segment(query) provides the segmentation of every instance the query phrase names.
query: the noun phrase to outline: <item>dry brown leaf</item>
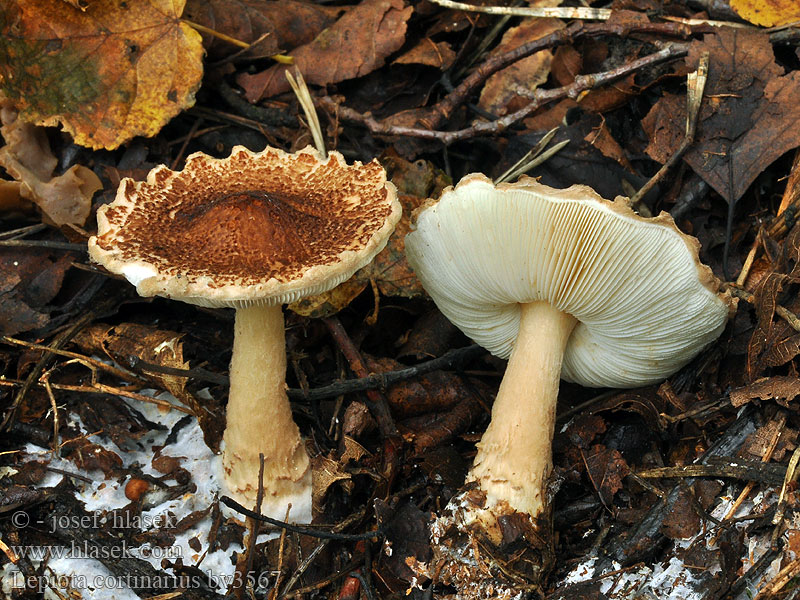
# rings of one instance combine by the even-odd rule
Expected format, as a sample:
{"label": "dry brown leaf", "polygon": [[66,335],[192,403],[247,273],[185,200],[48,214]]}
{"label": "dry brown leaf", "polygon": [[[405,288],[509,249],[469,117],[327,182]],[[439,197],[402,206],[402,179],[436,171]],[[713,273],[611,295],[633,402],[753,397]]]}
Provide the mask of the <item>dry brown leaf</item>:
{"label": "dry brown leaf", "polygon": [[[776,62],[768,34],[764,32],[720,27],[714,34],[707,34],[702,41],[693,42],[685,64],[694,71],[703,52],[710,52],[709,76],[699,116],[695,143],[683,158],[705,181],[730,202],[738,200],[758,175],[770,164],[784,153],[800,144],[795,125],[800,118],[800,72],[785,73]],[[671,157],[683,140],[686,124],[686,99],[684,95],[665,95],[649,112],[642,124],[650,140],[647,153],[662,164]]]}
{"label": "dry brown leaf", "polygon": [[334,315],[344,308],[366,289],[368,283],[357,274],[329,291],[317,295],[306,297],[289,304],[288,309],[302,316],[313,318],[324,318]]}
{"label": "dry brown leaf", "polygon": [[428,38],[424,38],[419,43],[396,59],[393,64],[418,64],[435,67],[444,70],[448,69],[453,63],[456,57],[456,53],[452,49],[449,43],[445,42],[435,42]]}
{"label": "dry brown leaf", "polygon": [[677,497],[668,513],[666,514],[660,529],[663,534],[668,538],[673,539],[683,539],[695,536],[702,526],[702,521],[697,509],[697,501],[691,488],[684,484],[680,484]]}
{"label": "dry brown leaf", "polygon": [[350,474],[342,470],[341,464],[337,461],[323,455],[318,455],[311,458],[312,472],[312,505],[317,509],[324,506],[324,497],[331,486],[337,482],[343,482],[342,484],[348,492],[352,491],[354,485]]}
{"label": "dry brown leaf", "polygon": [[785,427],[785,421],[773,418],[748,437],[743,446],[743,450],[755,458],[762,459],[773,445],[776,435],[780,437],[775,445],[770,458],[774,461],[781,461],[787,452],[792,452],[796,447],[798,432],[797,430]]}
{"label": "dry brown leaf", "polygon": [[344,448],[339,459],[340,463],[346,465],[349,461],[358,462],[365,456],[371,456],[368,450],[353,438],[347,435],[343,435],[343,444]]}
{"label": "dry brown leaf", "polygon": [[612,504],[614,494],[622,488],[622,479],[627,476],[630,469],[619,451],[597,444],[584,454],[585,466],[590,480],[604,505]]}
{"label": "dry brown leaf", "polygon": [[605,121],[602,121],[600,126],[585,136],[584,140],[599,150],[605,156],[615,161],[621,166],[632,173],[636,172],[629,161],[623,149],[615,139],[607,127]]}
{"label": "dry brown leaf", "polygon": [[[182,334],[166,330],[160,330],[150,326],[131,323],[124,323],[114,326],[98,323],[82,330],[73,340],[84,352],[108,356],[112,360],[123,366],[130,366],[132,357],[157,366],[179,369],[189,369],[189,364],[183,358]],[[186,388],[187,377],[159,373],[140,369],[157,385],[166,390],[191,410],[198,419],[207,445],[215,451],[218,447],[223,425],[217,417],[197,400]]]}
{"label": "dry brown leaf", "polygon": [[800,4],[795,0],[730,0],[730,6],[739,16],[753,24],[769,27],[779,26],[800,21]]}
{"label": "dry brown leaf", "polygon": [[404,42],[408,19],[413,11],[413,7],[405,7],[403,0],[364,0],[317,36],[311,43],[302,46],[290,54],[294,59],[294,66],[276,65],[255,75],[241,74],[237,80],[244,90],[246,98],[252,102],[290,90],[285,74],[287,69],[299,69],[308,84],[324,85],[363,76],[382,66],[388,56],[400,48]]}
{"label": "dry brown leaf", "polygon": [[[251,57],[272,55],[290,50],[313,40],[321,31],[335,20],[344,9],[340,7],[327,7],[295,0],[282,0],[278,2],[271,0],[187,0],[183,14],[184,18],[242,42],[252,44],[262,37],[260,42],[247,50],[246,56]],[[241,51],[239,47],[208,34],[202,34],[204,46],[209,57],[216,60]]]}
{"label": "dry brown leaf", "polygon": [[63,174],[54,177],[53,173],[58,161],[51,151],[44,129],[22,121],[6,99],[0,97],[0,133],[7,144],[0,148],[0,164],[19,184],[18,191],[20,196],[36,204],[42,211],[46,221],[56,225],[84,225],[90,213],[92,195],[102,187],[100,180],[90,169],[80,165],[74,165]]}
{"label": "dry brown leaf", "polygon": [[[781,365],[787,363],[800,353],[800,335],[784,320],[775,318],[779,295],[786,285],[800,283],[800,225],[796,224],[784,240],[782,250],[777,257],[779,259],[773,267],[773,271],[762,278],[753,294],[753,300],[757,321],[748,345],[747,374],[751,380],[758,378],[765,368]],[[787,307],[796,311],[797,307],[791,305]]]}
{"label": "dry brown leaf", "polygon": [[25,121],[48,126],[62,124],[78,144],[96,149],[113,149],[137,135],[154,136],[170,118],[194,103],[194,95],[202,79],[202,45],[200,35],[180,20],[184,0],[94,0],[82,11],[59,0],[8,0],[0,13],[0,87],[20,111],[20,117]]}
{"label": "dry brown leaf", "polygon": [[[524,94],[532,92],[541,84],[546,82],[550,71],[553,55],[549,50],[543,50],[516,62],[489,77],[484,86],[478,103],[479,107],[498,116],[502,116],[526,106],[531,100]],[[524,19],[519,26],[510,28],[504,35],[500,44],[493,50],[492,54],[500,54],[508,52],[526,43],[543,37],[563,28],[565,23],[557,19],[542,18],[544,19]]]}
{"label": "dry brown leaf", "polygon": [[363,280],[374,282],[381,293],[386,296],[412,298],[425,296],[424,289],[407,262],[405,254],[405,236],[410,230],[411,216],[414,210],[420,206],[425,199],[400,194],[398,198],[403,208],[403,214],[385,248],[365,267],[355,275]]}
{"label": "dry brown leaf", "polygon": [[50,317],[47,305],[52,302],[61,289],[66,271],[71,267],[74,257],[67,255],[53,260],[47,250],[30,248],[5,248],[0,257],[0,333],[4,335],[12,335],[47,325]]}

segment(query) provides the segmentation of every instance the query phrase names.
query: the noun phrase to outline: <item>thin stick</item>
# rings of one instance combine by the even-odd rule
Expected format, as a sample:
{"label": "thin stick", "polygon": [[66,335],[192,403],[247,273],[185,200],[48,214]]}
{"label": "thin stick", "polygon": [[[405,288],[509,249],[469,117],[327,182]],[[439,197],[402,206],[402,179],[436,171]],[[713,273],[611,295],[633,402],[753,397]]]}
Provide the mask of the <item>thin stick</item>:
{"label": "thin stick", "polygon": [[496,15],[505,15],[540,18],[552,18],[594,20],[608,20],[612,13],[612,9],[599,9],[588,7],[540,7],[532,8],[496,6],[480,6],[449,0],[430,0],[435,3],[446,8]]}
{"label": "thin stick", "polygon": [[125,381],[132,382],[140,382],[139,378],[134,374],[120,368],[109,365],[103,362],[74,352],[63,350],[49,346],[29,342],[7,336],[3,336],[0,340],[5,343],[22,346],[30,349],[42,351],[73,359],[88,367],[105,371]]}
{"label": "thin stick", "polygon": [[243,515],[295,533],[317,538],[345,541],[353,541],[368,540],[381,537],[385,534],[379,529],[361,534],[346,534],[323,531],[307,527],[299,526],[262,515],[246,508],[227,496],[221,496],[220,502],[239,513]]}
{"label": "thin stick", "polygon": [[687,114],[685,135],[683,141],[678,149],[650,180],[630,199],[631,207],[635,209],[645,196],[666,174],[682,157],[692,144],[696,133],[697,121],[708,76],[709,55],[707,51],[701,55],[697,70],[687,75]]}
{"label": "thin stick", "polygon": [[[533,94],[533,99],[528,105],[517,111],[491,122],[481,122],[465,129],[450,131],[443,131],[430,128],[422,128],[399,126],[379,121],[367,114],[363,115],[352,109],[339,105],[331,97],[320,98],[319,102],[328,109],[337,112],[342,119],[360,123],[373,133],[379,135],[392,135],[414,137],[439,141],[445,145],[479,136],[496,135],[529,115],[546,103],[567,98],[577,98],[582,92],[608,84],[648,66],[685,56],[689,48],[687,44],[670,44],[665,48],[652,54],[625,64],[606,72],[578,76],[572,84],[554,89],[537,89]],[[440,111],[438,105],[435,110]]]}
{"label": "thin stick", "polygon": [[51,404],[51,409],[53,413],[53,430],[52,453],[54,458],[60,458],[60,448],[59,425],[58,407],[56,399],[49,381],[50,371],[41,378]]}
{"label": "thin stick", "polygon": [[73,251],[86,253],[88,252],[86,244],[41,240],[12,239],[0,240],[0,246],[11,247],[39,247],[57,250]]}
{"label": "thin stick", "polygon": [[[323,320],[331,335],[342,353],[348,361],[351,369],[359,377],[364,378],[370,375],[358,350],[353,343],[338,318],[334,316]],[[384,438],[389,438],[399,436],[399,432],[391,415],[386,397],[375,389],[370,389],[365,391],[370,402],[369,406]]]}
{"label": "thin stick", "polygon": [[[94,382],[91,386],[84,386],[52,383],[48,384],[55,390],[59,390],[84,393],[101,393],[127,397],[133,399],[153,404],[169,410],[174,410],[188,414],[195,414],[192,410],[182,406],[173,404],[164,400],[136,393],[123,388],[117,388]],[[6,378],[0,380],[0,386],[11,387],[24,387],[26,382]],[[44,382],[36,381],[30,385],[44,386]]]}
{"label": "thin stick", "polygon": [[[368,390],[386,388],[394,384],[435,371],[456,368],[465,363],[486,353],[478,344],[467,346],[451,350],[441,356],[410,367],[379,373],[369,373],[365,377],[341,380],[325,386],[307,390],[292,388],[286,390],[290,399],[296,401],[315,401]],[[210,382],[222,385],[228,385],[229,377],[200,368],[183,369],[158,365],[134,358],[131,363],[132,368],[153,373],[158,373]]]}

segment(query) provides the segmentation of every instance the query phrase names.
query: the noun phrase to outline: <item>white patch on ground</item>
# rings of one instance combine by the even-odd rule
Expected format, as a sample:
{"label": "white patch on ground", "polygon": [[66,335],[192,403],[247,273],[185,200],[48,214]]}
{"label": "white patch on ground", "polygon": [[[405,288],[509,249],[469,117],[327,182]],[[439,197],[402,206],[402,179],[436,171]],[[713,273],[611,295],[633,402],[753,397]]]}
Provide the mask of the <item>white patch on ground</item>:
{"label": "white patch on ground", "polygon": [[[222,474],[221,457],[214,454],[206,445],[198,422],[193,419],[178,432],[176,441],[163,448],[161,455],[179,457],[181,466],[189,472],[197,489],[178,498],[162,502],[143,511],[137,523],[143,531],[165,524],[175,524],[188,515],[211,506],[222,489]],[[211,581],[221,584],[231,582],[236,568],[231,559],[234,553],[243,551],[241,544],[208,553],[208,535],[212,525],[210,516],[198,522],[191,528],[177,535],[174,544],[168,548],[151,548],[147,545],[128,550],[151,563],[166,582],[171,573],[162,570],[162,559],[182,559],[184,565],[197,566],[208,575],[205,584]],[[105,599],[134,600],[140,597],[111,573],[99,560],[84,557],[74,558],[67,554],[50,560],[48,574],[41,583],[44,590],[52,585],[65,592],[67,586],[83,600]],[[124,493],[127,478],[119,481],[108,479],[99,471],[89,472],[81,471],[70,461],[53,457],[51,452],[29,443],[24,449],[28,459],[46,463],[51,467],[89,478],[91,483],[73,477],[77,499],[84,503],[86,511],[101,522],[106,513],[130,504]],[[87,436],[90,441],[116,453],[127,467],[137,464],[143,473],[159,477],[163,475],[152,468],[153,446],[162,446],[175,424],[187,415],[178,411],[165,411],[156,405],[122,398],[149,420],[163,425],[167,429],[154,431],[143,436],[134,447],[121,449],[108,439],[97,435]],[[11,564],[0,570],[1,591],[8,596],[11,589],[22,584],[22,574]],[[49,471],[38,487],[44,488],[56,486],[66,476]],[[77,417],[73,416],[70,422],[85,433],[89,433]],[[156,397],[178,404],[178,400],[165,393]],[[188,543],[193,539],[200,544],[200,550],[193,550]],[[51,589],[44,598],[58,598]],[[142,394],[151,395],[156,392],[143,390]],[[40,523],[44,527],[51,527],[49,523]],[[220,591],[224,593],[228,586],[224,585]],[[157,498],[157,491],[149,496]],[[35,566],[41,561],[33,560]]]}
{"label": "white patch on ground", "polygon": [[[563,588],[592,580],[601,581],[600,592],[614,600],[632,600],[640,598],[652,598],[660,600],[703,600],[705,591],[697,578],[698,570],[686,567],[678,556],[692,545],[713,543],[718,529],[703,530],[695,537],[674,541],[668,560],[651,566],[638,565],[626,570],[615,561],[604,573],[596,573],[597,558],[591,558],[580,563],[565,576],[559,587]],[[745,500],[735,513],[734,517],[761,514],[777,501],[774,493],[758,493]],[[747,571],[769,547],[769,533],[745,538],[746,555],[741,557],[743,570]],[[721,494],[710,513],[712,517],[720,520],[727,516],[736,498],[733,494]],[[765,581],[774,578],[781,566],[781,559],[777,558],[765,574]],[[746,589],[734,600],[751,600],[758,590]],[[712,575],[721,571],[721,565],[713,564],[706,571]],[[750,521],[742,521],[733,526],[744,530]],[[798,529],[800,529],[800,517],[798,517]]]}

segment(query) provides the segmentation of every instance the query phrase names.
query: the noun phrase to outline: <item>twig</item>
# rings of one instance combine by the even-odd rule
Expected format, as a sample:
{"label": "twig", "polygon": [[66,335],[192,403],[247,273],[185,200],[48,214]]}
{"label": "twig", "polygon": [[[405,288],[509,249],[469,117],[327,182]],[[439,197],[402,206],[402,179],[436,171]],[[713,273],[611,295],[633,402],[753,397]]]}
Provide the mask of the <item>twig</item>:
{"label": "twig", "polygon": [[[313,561],[327,546],[331,540],[327,539],[323,539],[295,570],[295,572],[285,585],[279,597],[284,597],[290,594],[294,586]],[[356,522],[361,520],[366,515],[366,508],[362,508],[349,516],[343,521],[330,528],[333,533],[338,533]]]}
{"label": "twig", "polygon": [[0,239],[12,239],[34,234],[47,229],[47,225],[40,223],[38,224],[24,227],[6,231],[0,232]]}
{"label": "twig", "polygon": [[685,136],[680,146],[658,171],[631,199],[630,203],[632,208],[636,208],[646,195],[684,155],[694,141],[697,126],[697,122],[708,74],[709,54],[707,51],[701,55],[697,69],[687,76],[687,112]]}
{"label": "twig", "polygon": [[280,528],[303,535],[323,539],[327,539],[343,541],[353,541],[368,540],[376,538],[383,537],[384,533],[380,528],[370,532],[366,532],[362,534],[345,534],[319,530],[308,527],[303,527],[268,517],[255,512],[244,507],[229,497],[221,496],[220,502],[237,512],[247,517],[251,517],[257,521],[265,522],[275,527]]}
{"label": "twig", "polygon": [[779,497],[776,512],[771,523],[776,526],[773,532],[771,543],[771,548],[776,548],[780,527],[784,518],[787,500],[786,495],[792,484],[798,477],[798,463],[800,463],[800,446],[793,453],[789,461]]}
{"label": "twig", "polygon": [[607,20],[612,14],[612,9],[599,9],[588,7],[532,7],[480,6],[449,0],[432,0],[435,4],[452,9],[498,15],[506,15],[539,18],[549,18],[596,20]]}
{"label": "twig", "polygon": [[86,253],[88,252],[86,243],[82,244],[44,240],[11,239],[7,240],[0,240],[0,246],[13,247],[40,247],[52,249],[81,252]]}
{"label": "twig", "polygon": [[43,354],[36,363],[18,392],[7,411],[0,425],[0,431],[5,431],[14,420],[19,407],[26,397],[29,390],[37,381],[41,374],[53,359],[56,351],[71,340],[74,336],[96,317],[98,310],[90,310],[83,315],[70,327],[62,332],[49,347],[45,347]]}
{"label": "twig", "polygon": [[[396,383],[439,370],[458,368],[464,363],[486,353],[481,346],[475,344],[451,350],[439,357],[406,368],[380,373],[370,373],[364,377],[338,381],[329,385],[307,390],[292,388],[286,390],[290,399],[296,401],[315,401],[368,390],[386,388]],[[130,363],[132,369],[194,379],[224,385],[229,385],[229,377],[200,368],[183,369],[153,364],[132,356]]]}
{"label": "twig", "polygon": [[[491,122],[481,122],[464,129],[452,131],[444,131],[431,128],[422,128],[399,126],[377,120],[369,114],[363,115],[352,109],[339,105],[331,97],[320,98],[319,102],[330,110],[336,110],[341,118],[362,124],[373,134],[406,136],[440,141],[446,145],[478,136],[498,134],[510,126],[531,114],[543,104],[568,97],[577,98],[582,92],[605,85],[648,66],[685,56],[688,52],[688,44],[673,43],[658,52],[630,62],[608,71],[587,75],[579,75],[572,84],[558,88],[546,90],[538,89],[531,94],[532,100],[529,104],[517,111]],[[433,108],[440,114],[442,103]]]}
{"label": "twig", "polygon": [[105,371],[125,381],[132,382],[140,382],[137,376],[127,371],[107,364],[99,360],[95,359],[73,352],[59,349],[59,348],[29,342],[6,336],[0,337],[0,342],[9,344],[22,346],[29,349],[52,353],[52,354],[72,359],[88,367]]}
{"label": "twig", "polygon": [[54,458],[60,458],[60,441],[59,430],[60,426],[58,412],[58,405],[51,385],[49,379],[52,369],[42,375],[41,380],[44,386],[51,404],[51,408],[53,415],[53,430],[52,453]]}
{"label": "twig", "polygon": [[307,396],[301,389],[288,389],[289,398],[295,400],[305,399],[312,400],[320,400],[346,394],[376,389],[386,388],[398,382],[420,376],[435,371],[457,367],[462,364],[486,353],[481,346],[475,344],[461,348],[451,350],[440,357],[406,368],[382,373],[370,373],[360,378],[341,381],[322,387],[309,390]]}
{"label": "twig", "polygon": [[727,464],[716,460],[707,464],[692,464],[670,467],[661,467],[641,470],[635,473],[639,477],[645,479],[692,478],[700,477],[709,478],[724,478],[747,481],[754,481],[771,485],[777,485],[785,480],[786,467],[776,464],[754,464],[750,461],[746,461],[731,458]]}
{"label": "twig", "polygon": [[[370,375],[358,350],[355,346],[338,318],[336,316],[322,319],[340,350],[347,360],[351,369],[357,376],[364,378]],[[366,393],[369,400],[369,406],[384,438],[399,437],[399,432],[390,413],[388,402],[385,395],[374,389],[367,389]]]}
{"label": "twig", "polygon": [[[775,305],[775,313],[782,318],[796,331],[800,332],[800,318],[787,308],[781,305]],[[743,289],[731,284],[727,284],[725,287],[732,295],[743,300],[744,300],[750,304],[754,304],[754,294],[751,293]]]}
{"label": "twig", "polygon": [[[195,414],[191,409],[156,398],[133,392],[125,388],[117,388],[95,382],[90,386],[73,385],[50,383],[51,389],[83,393],[98,393],[122,396],[156,405],[167,410],[174,410],[188,414]],[[27,383],[23,381],[5,378],[0,380],[0,386],[13,387],[24,387]],[[44,382],[36,381],[30,385],[44,386]]]}

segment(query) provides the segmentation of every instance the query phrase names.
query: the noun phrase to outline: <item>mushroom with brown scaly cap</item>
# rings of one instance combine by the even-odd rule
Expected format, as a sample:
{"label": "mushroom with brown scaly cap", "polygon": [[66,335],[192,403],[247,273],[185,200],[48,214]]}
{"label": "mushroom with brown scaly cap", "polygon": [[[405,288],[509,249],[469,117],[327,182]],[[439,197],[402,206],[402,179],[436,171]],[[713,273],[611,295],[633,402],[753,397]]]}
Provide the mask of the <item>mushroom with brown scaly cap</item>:
{"label": "mushroom with brown scaly cap", "polygon": [[472,174],[418,211],[413,231],[405,239],[407,256],[418,277],[441,311],[468,336],[494,354],[510,360],[492,409],[491,422],[482,438],[468,480],[477,486],[478,494],[464,495],[453,506],[463,523],[475,525],[497,545],[505,536],[506,516],[522,513],[536,520],[547,515],[547,488],[552,469],[551,446],[560,378],[586,386],[605,387],[634,387],[657,383],[681,368],[720,335],[735,304],[728,294],[719,294],[719,283],[709,268],[699,262],[697,240],[680,232],[666,213],[650,220],[636,215],[622,198],[610,203],[585,185],[556,190],[525,177],[515,184],[494,185],[484,175]]}
{"label": "mushroom with brown scaly cap", "polygon": [[114,202],[98,210],[98,234],[89,240],[90,257],[112,272],[125,276],[142,296],[161,296],[206,307],[234,307],[236,312],[223,462],[225,481],[232,498],[249,508],[255,507],[261,453],[265,457],[263,514],[283,520],[291,503],[290,521],[307,522],[311,516],[311,472],[308,455],[293,419],[285,388],[286,363],[282,304],[331,289],[363,267],[383,248],[401,213],[394,187],[377,161],[347,165],[340,153],[332,152],[324,159],[310,147],[290,155],[273,147],[256,154],[238,145],[227,159],[213,159],[199,152],[188,157],[183,171],[177,173],[161,165],[150,172],[145,183],[123,179]]}

